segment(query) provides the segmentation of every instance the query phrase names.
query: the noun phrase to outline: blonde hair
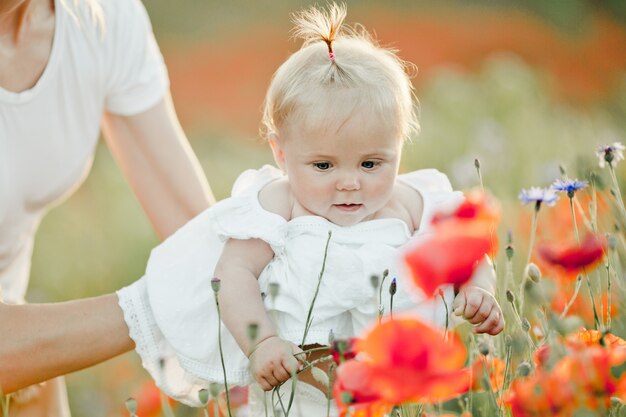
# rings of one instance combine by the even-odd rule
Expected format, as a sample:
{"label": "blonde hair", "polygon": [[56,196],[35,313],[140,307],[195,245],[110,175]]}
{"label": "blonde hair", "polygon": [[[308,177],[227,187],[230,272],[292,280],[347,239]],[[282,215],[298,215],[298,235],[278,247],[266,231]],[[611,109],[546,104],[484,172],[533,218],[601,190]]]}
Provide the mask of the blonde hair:
{"label": "blonde hair", "polygon": [[[362,27],[352,28],[343,25],[346,15],[346,6],[333,3],[325,10],[312,7],[294,15],[294,36],[304,40],[302,47],[288,58],[278,69],[273,76],[264,101],[261,135],[266,140],[289,120],[300,120],[310,123],[324,123],[348,117],[355,111],[362,109],[362,105],[393,125],[399,138],[406,140],[419,130],[412,87],[407,71],[411,65],[397,57],[396,51],[379,46]],[[351,100],[349,106],[344,105],[346,99]]]}
{"label": "blonde hair", "polygon": [[[91,27],[99,33],[101,39],[104,38],[106,30],[106,24],[102,7],[99,0],[60,0],[61,6],[65,8],[67,12],[75,22],[82,27],[85,23],[87,27]],[[80,9],[83,4],[85,5],[85,13],[81,13]]]}

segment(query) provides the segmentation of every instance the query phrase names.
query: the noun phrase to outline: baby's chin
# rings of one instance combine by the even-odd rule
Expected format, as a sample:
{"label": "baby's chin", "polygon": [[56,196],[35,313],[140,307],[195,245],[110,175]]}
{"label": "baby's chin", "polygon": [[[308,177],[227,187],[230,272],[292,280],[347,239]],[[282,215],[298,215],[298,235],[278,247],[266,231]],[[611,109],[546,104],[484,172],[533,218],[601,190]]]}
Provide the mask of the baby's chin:
{"label": "baby's chin", "polygon": [[327,216],[326,219],[335,224],[339,226],[346,227],[355,225],[362,222],[367,221],[373,218],[373,214],[364,212],[363,207],[359,207],[361,208],[335,209],[334,208],[332,215]]}

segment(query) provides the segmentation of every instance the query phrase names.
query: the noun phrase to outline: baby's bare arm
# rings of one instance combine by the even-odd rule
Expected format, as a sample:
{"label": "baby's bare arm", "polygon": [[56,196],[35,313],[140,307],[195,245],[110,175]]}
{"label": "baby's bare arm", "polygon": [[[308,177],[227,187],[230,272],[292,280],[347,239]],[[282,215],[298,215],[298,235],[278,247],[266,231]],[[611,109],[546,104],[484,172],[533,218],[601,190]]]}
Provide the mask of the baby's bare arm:
{"label": "baby's bare arm", "polygon": [[244,353],[248,355],[252,350],[247,334],[248,325],[255,322],[258,326],[258,331],[257,343],[277,333],[264,308],[257,278],[265,267],[272,259],[274,254],[269,244],[259,239],[240,240],[230,239],[226,243],[215,270],[215,276],[221,280],[221,287],[219,293],[219,297],[222,319],[238,343]]}
{"label": "baby's bare arm", "polygon": [[[299,365],[293,354],[301,351],[296,345],[278,338],[278,332],[269,318],[263,304],[257,279],[274,254],[270,246],[260,239],[240,240],[230,239],[226,244],[215,271],[215,275],[222,281],[219,296],[222,320],[238,343],[243,352],[251,358],[253,375],[263,389],[268,390],[290,378],[292,372],[296,371]],[[254,342],[248,339],[247,328],[252,323],[258,324],[258,336]]]}

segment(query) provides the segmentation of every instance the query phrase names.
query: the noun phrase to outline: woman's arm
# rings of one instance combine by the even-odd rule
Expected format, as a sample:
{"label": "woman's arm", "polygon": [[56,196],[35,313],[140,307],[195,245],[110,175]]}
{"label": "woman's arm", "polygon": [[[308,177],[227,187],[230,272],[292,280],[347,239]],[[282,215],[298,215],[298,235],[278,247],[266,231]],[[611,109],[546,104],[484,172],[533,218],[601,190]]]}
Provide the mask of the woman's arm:
{"label": "woman's arm", "polygon": [[145,112],[131,116],[123,116],[106,113],[103,119],[103,129],[108,145],[159,236],[164,239],[214,202],[213,195],[197,160],[177,120],[169,93],[165,98]]}
{"label": "woman's arm", "polygon": [[[131,340],[115,293],[99,297],[52,304],[8,305],[0,303],[0,388],[6,393],[61,375],[91,366],[132,349],[135,345]],[[133,116],[105,115],[103,121],[105,135],[112,151],[159,235],[165,238],[212,203],[213,198],[206,180],[177,120],[168,94],[164,99],[145,112]]]}
{"label": "woman's arm", "polygon": [[0,387],[5,394],[45,380],[91,366],[130,350],[134,347],[115,294],[109,294],[104,296],[61,303],[45,304],[7,305],[0,302]]}

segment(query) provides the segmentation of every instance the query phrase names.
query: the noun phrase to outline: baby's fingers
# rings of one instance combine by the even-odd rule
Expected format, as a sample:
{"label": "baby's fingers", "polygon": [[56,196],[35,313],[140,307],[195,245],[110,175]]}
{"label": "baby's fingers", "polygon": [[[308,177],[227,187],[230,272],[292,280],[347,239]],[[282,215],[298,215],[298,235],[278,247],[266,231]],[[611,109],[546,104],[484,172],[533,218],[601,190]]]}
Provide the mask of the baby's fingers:
{"label": "baby's fingers", "polygon": [[266,375],[264,376],[258,376],[256,379],[258,383],[264,391],[269,391],[279,384],[279,383],[273,375]]}
{"label": "baby's fingers", "polygon": [[466,301],[465,292],[460,292],[454,299],[453,301],[452,308],[454,314],[458,316],[462,316],[465,309],[466,303]]}
{"label": "baby's fingers", "polygon": [[465,297],[466,301],[463,313],[463,317],[471,323],[476,324],[483,321],[487,316],[490,312],[491,306],[483,303],[483,296],[480,292],[472,291],[465,292]]}
{"label": "baby's fingers", "polygon": [[474,328],[474,333],[487,333],[491,335],[496,335],[500,333],[504,328],[504,321],[500,309],[494,308],[486,319],[481,323]]}

